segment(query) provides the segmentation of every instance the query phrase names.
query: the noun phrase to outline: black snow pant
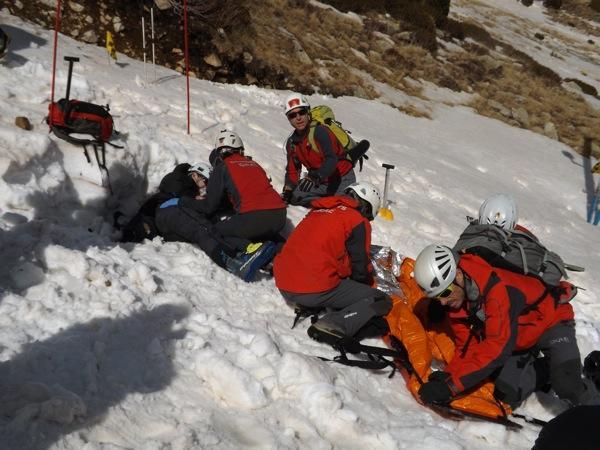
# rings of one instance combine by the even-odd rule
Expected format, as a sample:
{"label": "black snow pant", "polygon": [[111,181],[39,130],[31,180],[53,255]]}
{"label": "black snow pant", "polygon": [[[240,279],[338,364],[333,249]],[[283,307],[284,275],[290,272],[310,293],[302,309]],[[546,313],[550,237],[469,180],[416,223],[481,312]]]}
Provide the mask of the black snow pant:
{"label": "black snow pant", "polygon": [[392,307],[392,301],[387,294],[365,284],[349,279],[344,279],[336,288],[323,292],[302,294],[280,291],[282,295],[287,301],[309,308],[325,308],[329,311],[318,321],[326,321],[335,325],[342,329],[346,336],[353,337],[373,318],[386,315]]}
{"label": "black snow pant", "polygon": [[598,435],[597,427],[600,422],[600,406],[594,406],[587,405],[583,406],[577,406],[566,410],[548,422],[542,429],[531,450],[597,450],[600,446],[600,439]]}
{"label": "black snow pant", "polygon": [[252,242],[275,241],[279,239],[278,233],[283,229],[286,223],[286,218],[287,212],[286,208],[254,211],[246,213],[233,215],[222,221],[215,224],[213,228],[215,234],[229,247],[237,251],[243,251]]}
{"label": "black snow pant", "polygon": [[[600,395],[592,383],[582,378],[582,368],[579,349],[576,340],[574,323],[570,321],[558,324],[546,331],[540,338],[535,347],[528,352],[512,355],[503,366],[495,380],[495,396],[515,408],[531,394],[537,390],[547,386],[552,388],[559,398],[568,401],[571,405],[600,404]],[[544,354],[543,358],[537,357],[540,351]]]}
{"label": "black snow pant", "polygon": [[161,236],[168,241],[177,241],[193,243],[197,245],[216,263],[221,267],[225,267],[225,259],[223,253],[227,254],[232,252],[212,231],[212,222],[204,215],[188,208],[184,208],[179,206],[165,208],[157,208],[155,219],[156,226]]}

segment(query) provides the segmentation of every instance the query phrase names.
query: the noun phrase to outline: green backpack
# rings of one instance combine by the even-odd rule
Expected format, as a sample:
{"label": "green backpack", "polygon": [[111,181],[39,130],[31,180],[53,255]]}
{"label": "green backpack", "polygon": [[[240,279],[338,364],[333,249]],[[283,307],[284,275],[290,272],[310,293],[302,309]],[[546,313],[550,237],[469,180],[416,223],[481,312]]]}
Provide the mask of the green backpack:
{"label": "green backpack", "polygon": [[319,151],[315,141],[315,130],[317,125],[323,125],[330,129],[342,146],[346,152],[346,157],[353,165],[358,161],[362,170],[363,159],[369,159],[365,154],[369,147],[369,142],[364,140],[357,143],[350,135],[348,131],[343,128],[341,123],[336,120],[333,111],[329,106],[321,105],[310,108],[311,118],[311,122],[308,137],[309,144],[314,151]]}

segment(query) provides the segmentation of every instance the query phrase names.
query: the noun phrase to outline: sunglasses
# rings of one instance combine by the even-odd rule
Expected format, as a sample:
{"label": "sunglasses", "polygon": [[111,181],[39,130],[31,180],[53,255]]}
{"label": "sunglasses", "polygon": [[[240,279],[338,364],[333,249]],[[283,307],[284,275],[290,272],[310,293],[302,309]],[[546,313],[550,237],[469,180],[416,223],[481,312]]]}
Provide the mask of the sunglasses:
{"label": "sunglasses", "polygon": [[436,298],[447,298],[453,291],[453,284],[450,284],[446,289],[439,294],[434,297]]}
{"label": "sunglasses", "polygon": [[305,116],[308,114],[308,110],[304,109],[303,109],[296,112],[292,112],[288,114],[287,113],[287,118],[290,120],[294,119],[299,116]]}

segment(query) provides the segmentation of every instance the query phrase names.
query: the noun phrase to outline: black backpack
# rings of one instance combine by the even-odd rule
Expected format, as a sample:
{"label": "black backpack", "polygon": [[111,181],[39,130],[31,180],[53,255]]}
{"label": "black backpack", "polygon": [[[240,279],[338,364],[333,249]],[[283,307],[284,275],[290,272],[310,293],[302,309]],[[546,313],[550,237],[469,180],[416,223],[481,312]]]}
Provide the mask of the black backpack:
{"label": "black backpack", "polygon": [[562,278],[568,278],[565,268],[565,264],[560,256],[544,247],[536,237],[527,232],[515,230],[507,231],[495,225],[481,224],[476,222],[468,225],[459,238],[453,249],[459,253],[475,254],[483,258],[492,266],[513,271],[519,273],[536,277],[549,286],[558,286]]}

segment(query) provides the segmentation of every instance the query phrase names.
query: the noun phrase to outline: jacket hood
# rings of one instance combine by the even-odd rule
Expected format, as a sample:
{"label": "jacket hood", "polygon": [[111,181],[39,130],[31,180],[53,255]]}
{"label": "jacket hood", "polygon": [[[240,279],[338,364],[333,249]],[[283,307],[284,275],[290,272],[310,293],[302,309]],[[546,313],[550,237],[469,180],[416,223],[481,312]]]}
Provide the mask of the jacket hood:
{"label": "jacket hood", "polygon": [[332,209],[339,206],[346,206],[355,209],[359,208],[359,202],[353,198],[346,196],[341,195],[337,196],[332,196],[319,198],[312,201],[310,205],[312,209]]}

